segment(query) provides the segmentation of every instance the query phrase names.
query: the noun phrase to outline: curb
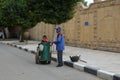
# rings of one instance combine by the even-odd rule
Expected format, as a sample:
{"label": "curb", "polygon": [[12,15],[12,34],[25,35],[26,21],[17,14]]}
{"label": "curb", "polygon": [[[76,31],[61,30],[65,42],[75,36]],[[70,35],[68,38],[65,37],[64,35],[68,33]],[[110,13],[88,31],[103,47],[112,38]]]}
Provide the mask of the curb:
{"label": "curb", "polygon": [[64,64],[70,67],[83,71],[94,75],[100,78],[107,80],[120,80],[120,74],[117,74],[109,72],[102,70],[101,70],[97,68],[83,65],[76,63],[75,63],[68,61],[64,61]]}
{"label": "curb", "polygon": [[[64,62],[65,65],[79,70],[82,71],[89,73],[103,79],[108,80],[120,80],[120,74],[117,74],[105,71],[98,68],[93,67],[79,64],[75,62],[65,61]],[[31,50],[26,49],[28,48],[23,48],[16,45],[15,44],[5,43],[5,44],[18,48],[23,50],[27,52],[29,52],[33,54],[37,53],[36,52]],[[56,62],[57,62],[57,58],[53,57],[51,57],[52,60]],[[3,42],[2,44],[4,44]]]}

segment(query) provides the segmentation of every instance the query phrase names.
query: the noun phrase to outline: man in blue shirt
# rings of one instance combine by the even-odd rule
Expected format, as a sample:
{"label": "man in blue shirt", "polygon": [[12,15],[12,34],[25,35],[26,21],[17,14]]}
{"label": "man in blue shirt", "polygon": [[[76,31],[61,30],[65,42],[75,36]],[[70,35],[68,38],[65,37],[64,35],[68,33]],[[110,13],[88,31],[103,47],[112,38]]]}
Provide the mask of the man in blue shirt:
{"label": "man in blue shirt", "polygon": [[61,27],[56,27],[57,38],[56,39],[53,43],[57,44],[56,45],[57,55],[58,61],[58,65],[55,67],[59,67],[63,66],[63,57],[64,43],[64,37],[62,33],[61,32]]}

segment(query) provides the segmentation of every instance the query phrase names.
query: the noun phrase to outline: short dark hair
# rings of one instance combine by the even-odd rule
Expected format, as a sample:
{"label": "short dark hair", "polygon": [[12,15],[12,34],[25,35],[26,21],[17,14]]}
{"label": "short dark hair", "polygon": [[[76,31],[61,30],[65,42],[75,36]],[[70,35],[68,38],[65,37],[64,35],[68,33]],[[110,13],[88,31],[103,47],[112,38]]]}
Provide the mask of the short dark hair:
{"label": "short dark hair", "polygon": [[44,34],[43,37],[47,38],[46,34],[45,36]]}

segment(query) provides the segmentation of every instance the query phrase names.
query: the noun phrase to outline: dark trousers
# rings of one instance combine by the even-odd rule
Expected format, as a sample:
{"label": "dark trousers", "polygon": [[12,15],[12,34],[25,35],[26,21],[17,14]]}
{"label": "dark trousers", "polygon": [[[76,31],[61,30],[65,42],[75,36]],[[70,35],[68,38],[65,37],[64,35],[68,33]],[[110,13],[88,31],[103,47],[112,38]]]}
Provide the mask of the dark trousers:
{"label": "dark trousers", "polygon": [[63,51],[61,50],[62,51],[57,51],[58,64],[59,65],[63,65]]}

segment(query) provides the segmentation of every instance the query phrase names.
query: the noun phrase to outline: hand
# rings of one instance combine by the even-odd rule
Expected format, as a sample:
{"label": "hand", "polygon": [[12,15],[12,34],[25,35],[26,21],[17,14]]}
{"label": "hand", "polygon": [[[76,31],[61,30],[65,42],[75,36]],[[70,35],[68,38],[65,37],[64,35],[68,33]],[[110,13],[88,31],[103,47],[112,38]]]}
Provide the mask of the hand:
{"label": "hand", "polygon": [[53,45],[53,42],[50,42],[50,45]]}
{"label": "hand", "polygon": [[41,43],[38,43],[39,46]]}

